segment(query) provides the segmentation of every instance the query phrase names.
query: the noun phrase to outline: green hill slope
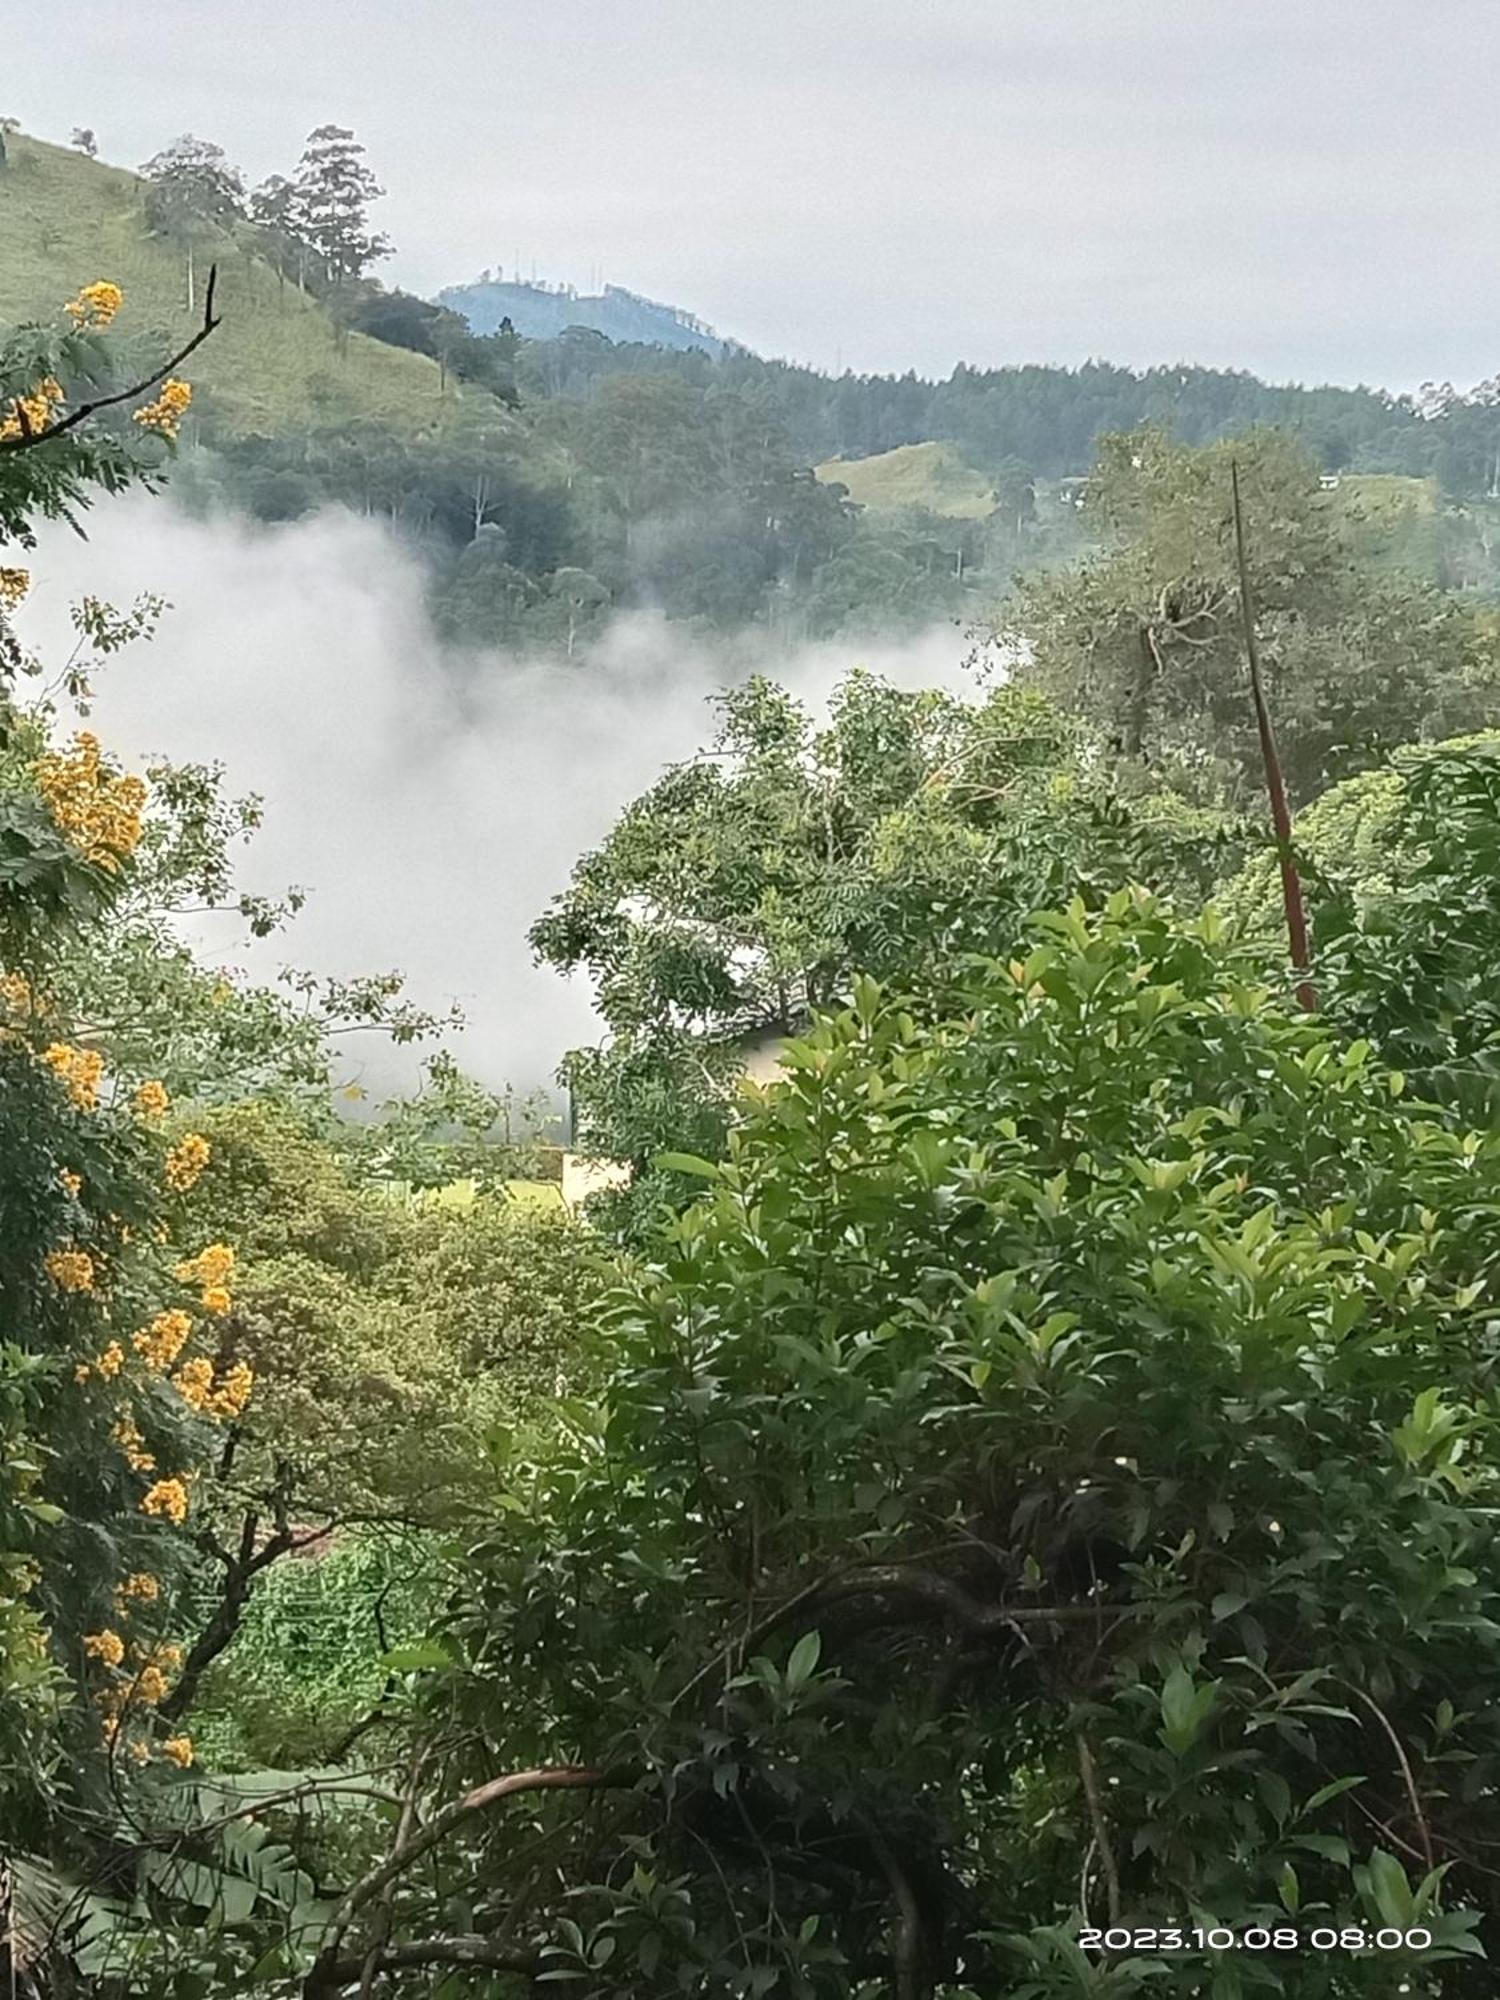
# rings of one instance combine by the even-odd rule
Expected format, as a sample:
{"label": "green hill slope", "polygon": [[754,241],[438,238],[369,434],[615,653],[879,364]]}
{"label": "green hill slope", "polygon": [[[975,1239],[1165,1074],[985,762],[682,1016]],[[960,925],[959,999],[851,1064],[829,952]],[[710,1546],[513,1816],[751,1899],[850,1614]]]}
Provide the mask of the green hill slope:
{"label": "green hill slope", "polygon": [[853,501],[874,511],[916,507],[947,518],[976,520],[988,517],[995,510],[996,498],[983,476],[965,463],[956,445],[945,442],[926,442],[902,446],[869,458],[850,460],[836,458],[816,467],[819,480],[845,484]]}
{"label": "green hill slope", "polygon": [[[194,423],[205,435],[273,434],[360,422],[375,423],[407,435],[460,422],[464,399],[451,382],[444,389],[436,362],[356,333],[340,337],[325,310],[237,242],[225,236],[200,256],[200,274],[211,256],[217,259],[223,324],[189,364],[195,391]],[[7,140],[8,161],[0,170],[0,323],[52,316],[84,283],[107,278],[123,287],[127,301],[116,327],[121,334],[187,338],[199,316],[188,310],[183,253],[145,231],[138,176],[16,133]],[[486,413],[493,419],[496,406],[485,397]]]}

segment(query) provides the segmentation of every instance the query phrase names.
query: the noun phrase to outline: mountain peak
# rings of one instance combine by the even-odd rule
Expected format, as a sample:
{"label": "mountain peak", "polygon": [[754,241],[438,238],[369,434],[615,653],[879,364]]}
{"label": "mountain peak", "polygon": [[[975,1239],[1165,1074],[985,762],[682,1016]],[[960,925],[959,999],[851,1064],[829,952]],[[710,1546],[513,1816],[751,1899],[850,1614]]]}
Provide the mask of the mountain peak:
{"label": "mountain peak", "polygon": [[462,315],[477,335],[494,333],[506,318],[524,339],[551,339],[573,327],[589,328],[618,344],[654,345],[678,351],[698,350],[718,358],[729,344],[689,312],[642,296],[618,285],[605,285],[598,294],[580,294],[574,287],[498,277],[487,272],[473,282],[443,289],[436,302]]}

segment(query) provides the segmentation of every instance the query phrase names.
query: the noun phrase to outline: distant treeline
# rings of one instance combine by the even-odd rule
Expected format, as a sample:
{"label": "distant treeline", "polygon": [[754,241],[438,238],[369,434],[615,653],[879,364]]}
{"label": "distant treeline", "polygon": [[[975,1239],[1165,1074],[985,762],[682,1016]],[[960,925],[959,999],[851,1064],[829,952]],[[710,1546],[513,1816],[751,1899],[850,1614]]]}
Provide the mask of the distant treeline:
{"label": "distant treeline", "polygon": [[[389,519],[420,538],[432,557],[434,612],[451,637],[483,644],[541,646],[576,654],[613,610],[651,607],[710,632],[757,624],[793,642],[826,635],[896,636],[942,616],[961,621],[1004,593],[1015,573],[1065,560],[1080,548],[1082,526],[1062,487],[1092,466],[1099,438],[1151,424],[1193,444],[1273,426],[1295,433],[1323,472],[1387,472],[1434,479],[1453,506],[1396,534],[1391,558],[1438,581],[1496,592],[1500,579],[1483,519],[1500,480],[1500,403],[1487,387],[1463,397],[1448,389],[1409,399],[1363,388],[1272,386],[1242,372],[1183,367],[1136,371],[1116,366],[956,368],[946,380],[828,374],[730,349],[721,355],[620,343],[580,327],[545,341],[520,340],[512,327],[476,338],[450,310],[366,284],[344,306],[345,322],[391,343],[430,352],[496,398],[456,428],[399,436],[375,424],[223,443],[207,475],[235,502],[265,519],[290,519],[330,500]],[[937,506],[862,511],[811,468],[934,439],[948,440],[994,486],[998,505],[989,520],[951,519]]]}

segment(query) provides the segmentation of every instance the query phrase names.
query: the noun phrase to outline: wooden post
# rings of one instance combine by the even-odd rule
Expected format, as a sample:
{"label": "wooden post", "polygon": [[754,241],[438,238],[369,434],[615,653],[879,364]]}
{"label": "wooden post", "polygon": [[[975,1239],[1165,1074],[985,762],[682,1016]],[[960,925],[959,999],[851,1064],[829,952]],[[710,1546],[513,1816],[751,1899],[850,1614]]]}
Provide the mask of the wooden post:
{"label": "wooden post", "polygon": [[[1241,610],[1250,681],[1279,860],[1291,960],[1296,971],[1305,974],[1311,965],[1299,874],[1293,853],[1291,821],[1272,723],[1263,688],[1250,587],[1237,461],[1230,461],[1234,524]],[[1296,987],[1298,1001],[1307,1011],[1316,1011],[1316,997],[1312,985],[1304,977]]]}

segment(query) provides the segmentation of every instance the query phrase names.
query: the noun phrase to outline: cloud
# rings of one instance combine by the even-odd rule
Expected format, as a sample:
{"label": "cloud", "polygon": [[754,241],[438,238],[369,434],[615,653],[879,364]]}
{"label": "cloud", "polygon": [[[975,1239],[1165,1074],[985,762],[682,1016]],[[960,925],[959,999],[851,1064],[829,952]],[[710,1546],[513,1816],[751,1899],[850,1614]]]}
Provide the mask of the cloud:
{"label": "cloud", "polygon": [[[137,495],[100,505],[89,517],[87,543],[59,529],[42,541],[25,635],[53,661],[71,644],[67,605],[86,591],[118,605],[151,590],[172,603],[155,640],[114,658],[100,675],[93,723],[110,748],[136,766],[150,756],[225,763],[232,788],[264,795],[267,824],[245,853],[241,886],[268,895],[300,882],[312,893],[289,932],[260,946],[228,945],[222,926],[206,926],[195,939],[207,955],[271,977],[283,961],[339,976],[399,967],[418,1002],[439,1009],[456,998],[470,1024],[453,1045],[464,1066],[492,1087],[546,1084],[565,1049],[598,1033],[586,984],[533,966],[525,934],[583,850],[601,840],[626,802],[711,736],[713,690],[760,667],[819,705],[846,671],[862,663],[904,685],[962,685],[963,635],[946,624],[905,645],[817,644],[775,655],[748,641],[715,650],[652,616],[621,617],[585,668],[445,647],[428,623],[420,561],[383,525],[336,510],[288,527],[260,528],[221,517],[204,522]],[[365,1081],[385,1088],[394,1072],[367,1052]]]}

